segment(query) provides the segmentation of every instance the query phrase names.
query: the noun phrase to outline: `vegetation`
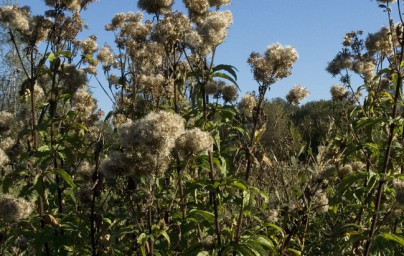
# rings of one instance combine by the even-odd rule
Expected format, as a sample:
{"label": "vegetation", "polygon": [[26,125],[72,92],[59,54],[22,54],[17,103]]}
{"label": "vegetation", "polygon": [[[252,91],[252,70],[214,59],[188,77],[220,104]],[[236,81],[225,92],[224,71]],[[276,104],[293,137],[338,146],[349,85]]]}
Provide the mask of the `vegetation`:
{"label": "vegetation", "polygon": [[[257,91],[238,98],[237,69],[233,65],[215,63],[215,51],[225,38],[232,19],[231,11],[224,10],[231,0],[183,0],[187,14],[172,10],[173,0],[138,1],[138,6],[152,18],[143,22],[143,13],[118,13],[105,28],[115,34],[115,45],[98,47],[95,34],[82,41],[75,39],[84,28],[81,13],[96,0],[45,0],[48,10],[41,16],[32,15],[27,6],[5,5],[0,8],[0,22],[3,27],[2,57],[5,67],[1,70],[0,91],[0,255],[218,255],[222,256],[235,255],[404,255],[403,217],[404,203],[404,114],[402,93],[404,58],[404,22],[394,23],[364,38],[361,31],[346,33],[341,52],[326,66],[331,75],[339,77],[342,84],[331,87],[332,100],[311,102],[299,107],[299,102],[309,94],[306,88],[296,85],[284,99],[266,100],[267,92],[280,80],[290,75],[298,54],[294,47],[272,44],[262,53],[253,52],[247,59],[257,83]],[[94,76],[115,106],[111,112],[104,114],[89,90],[88,79]],[[378,0],[390,20],[391,9],[403,7],[400,1]],[[356,89],[351,83],[351,76],[360,76],[364,83]],[[101,67],[109,85],[103,85],[98,77]]]}

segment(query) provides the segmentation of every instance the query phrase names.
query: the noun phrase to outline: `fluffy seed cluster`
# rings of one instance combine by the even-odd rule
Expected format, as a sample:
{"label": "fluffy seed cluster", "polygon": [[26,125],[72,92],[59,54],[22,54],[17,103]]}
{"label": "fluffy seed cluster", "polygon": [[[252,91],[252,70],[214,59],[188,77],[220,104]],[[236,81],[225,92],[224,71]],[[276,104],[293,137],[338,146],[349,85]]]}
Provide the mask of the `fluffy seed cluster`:
{"label": "fluffy seed cluster", "polygon": [[108,158],[104,161],[100,167],[100,170],[106,178],[115,178],[119,176],[128,176],[135,172],[134,167],[136,163],[133,160],[133,159],[130,154],[127,154],[123,152],[117,151],[110,151],[109,154]]}
{"label": "fluffy seed cluster", "polygon": [[346,98],[348,94],[346,88],[340,85],[333,85],[330,90],[331,95],[333,100],[340,101]]}
{"label": "fluffy seed cluster", "polygon": [[94,169],[90,164],[88,161],[85,160],[80,162],[76,169],[77,174],[85,180],[89,180],[92,177]]}
{"label": "fluffy seed cluster", "polygon": [[238,104],[238,108],[240,112],[241,113],[249,117],[251,117],[255,108],[257,104],[256,98],[254,95],[250,94],[244,94],[241,100]]}
{"label": "fluffy seed cluster", "polygon": [[352,62],[350,53],[348,51],[344,50],[336,55],[336,57],[330,62],[328,64],[326,69],[327,71],[328,72],[334,76],[335,76],[341,73],[342,70],[347,69],[352,69],[353,64]]}
{"label": "fluffy seed cluster", "polygon": [[231,0],[209,0],[209,5],[212,7],[218,7],[228,5],[231,3]]}
{"label": "fluffy seed cluster", "polygon": [[170,9],[173,3],[173,0],[139,0],[138,3],[138,7],[143,10],[150,14],[161,13],[167,13]]}
{"label": "fluffy seed cluster", "polygon": [[396,200],[399,205],[404,206],[404,181],[402,180],[398,180],[394,182],[394,187],[396,191]]}
{"label": "fluffy seed cluster", "polygon": [[359,161],[356,161],[352,163],[351,164],[353,171],[362,171],[366,168],[366,164],[363,163]]}
{"label": "fluffy seed cluster", "polygon": [[165,81],[165,79],[162,74],[158,74],[144,75],[144,74],[139,77],[139,83],[140,87],[144,89],[145,91],[150,93],[155,96],[156,96],[160,95],[161,91],[163,88],[162,87]]}
{"label": "fluffy seed cluster", "polygon": [[337,172],[337,168],[333,165],[328,165],[330,166],[325,166],[324,168],[318,169],[318,171],[315,176],[316,179],[319,180],[327,179],[331,179],[336,176]]}
{"label": "fluffy seed cluster", "polygon": [[86,119],[90,118],[94,111],[97,107],[97,105],[91,93],[87,91],[84,89],[79,89],[73,96],[72,100],[73,110],[79,112],[82,117]]}
{"label": "fluffy seed cluster", "polygon": [[142,73],[147,74],[155,72],[156,68],[162,66],[162,59],[163,45],[155,43],[145,43],[147,44],[135,45],[128,45],[130,57],[131,57],[137,70],[142,71]]}
{"label": "fluffy seed cluster", "polygon": [[186,158],[190,156],[194,156],[200,153],[208,150],[212,148],[213,142],[210,134],[198,128],[194,128],[184,132],[184,133],[177,138],[175,143],[175,147],[178,153],[182,158]]}
{"label": "fluffy seed cluster", "polygon": [[211,46],[216,46],[222,43],[224,39],[227,35],[227,31],[229,27],[233,22],[232,12],[226,11],[221,12],[217,11],[213,11],[207,13],[202,23],[197,30],[199,34],[202,38],[204,44]]}
{"label": "fluffy seed cluster", "polygon": [[6,194],[2,194],[1,196],[0,194],[0,218],[6,221],[11,222],[19,221],[19,220],[28,218],[28,217],[31,213],[33,210],[33,205],[29,202],[21,198],[16,198],[10,195]]}
{"label": "fluffy seed cluster", "polygon": [[4,150],[8,150],[9,149],[15,144],[15,140],[14,139],[10,137],[6,137],[6,138],[1,139],[0,144],[0,148]]}
{"label": "fluffy seed cluster", "polygon": [[9,158],[3,149],[0,148],[0,168],[3,168],[5,164],[9,161]]}
{"label": "fluffy seed cluster", "polygon": [[10,113],[5,111],[1,111],[0,114],[0,133],[4,133],[9,131],[13,122],[14,118],[13,114]]}
{"label": "fluffy seed cluster", "polygon": [[255,79],[260,82],[267,86],[271,85],[277,81],[290,75],[291,73],[291,69],[298,58],[298,53],[293,47],[289,46],[283,46],[278,43],[269,46],[263,56],[258,53],[254,52],[249,56],[248,62],[252,69]]}
{"label": "fluffy seed cluster", "polygon": [[383,55],[386,56],[392,52],[395,47],[399,46],[397,35],[395,31],[391,31],[390,28],[383,26],[378,32],[371,34],[369,34],[365,42],[365,45],[370,54],[374,54],[378,52],[379,52]]}
{"label": "fluffy seed cluster", "polygon": [[277,209],[272,209],[268,211],[268,221],[271,223],[277,223],[279,220],[279,213]]}
{"label": "fluffy seed cluster", "polygon": [[193,48],[198,48],[202,46],[202,42],[203,42],[202,38],[197,31],[193,30],[190,30],[185,34],[183,40],[184,38],[184,43]]}
{"label": "fluffy seed cluster", "polygon": [[105,176],[110,177],[122,176],[136,174],[146,175],[159,174],[166,169],[171,158],[170,154],[175,145],[175,139],[184,133],[185,125],[185,120],[179,115],[163,111],[158,112],[152,112],[140,119],[134,122],[130,121],[126,123],[119,125],[119,137],[121,144],[125,152],[113,151],[110,154],[109,159],[102,164],[101,169]]}
{"label": "fluffy seed cluster", "polygon": [[5,26],[19,31],[23,31],[28,29],[29,27],[29,18],[30,10],[28,6],[19,7],[16,5],[7,5],[0,8],[0,23],[1,23]]}
{"label": "fluffy seed cluster", "polygon": [[363,76],[365,81],[367,83],[371,81],[375,74],[376,65],[375,64],[373,61],[357,61],[353,63],[353,68],[352,66],[353,71]]}
{"label": "fluffy seed cluster", "polygon": [[84,55],[85,54],[92,54],[97,51],[98,47],[97,43],[96,42],[96,36],[92,36],[87,39],[83,40],[80,45],[82,49]]}
{"label": "fluffy seed cluster", "polygon": [[84,1],[78,0],[45,0],[45,4],[49,6],[54,7],[57,5],[64,7],[69,10],[72,11],[79,11],[83,8],[84,9],[86,9],[87,5],[93,2],[99,1],[97,0],[88,0]]}
{"label": "fluffy seed cluster", "polygon": [[64,64],[61,69],[61,80],[63,80],[65,89],[70,92],[75,92],[78,88],[83,87],[87,84],[87,77],[85,71],[82,69],[76,69],[75,65],[68,64]]}
{"label": "fluffy seed cluster", "polygon": [[153,30],[151,38],[157,42],[166,45],[173,45],[178,42],[181,41],[185,34],[191,30],[191,25],[190,21],[186,16],[178,12],[170,13],[164,16],[162,20],[157,23]]}
{"label": "fluffy seed cluster", "polygon": [[238,91],[236,86],[232,85],[226,85],[221,91],[223,99],[226,102],[231,102],[236,100],[238,95]]}
{"label": "fluffy seed cluster", "polygon": [[287,101],[291,104],[297,105],[299,104],[301,100],[305,99],[309,94],[309,92],[306,88],[302,87],[299,85],[294,85],[293,90],[292,88],[286,96]]}
{"label": "fluffy seed cluster", "polygon": [[343,178],[347,176],[352,173],[354,169],[353,168],[351,164],[345,164],[347,165],[340,166],[338,169],[338,176],[341,178]]}
{"label": "fluffy seed cluster", "polygon": [[[143,118],[138,120],[130,127],[131,129],[127,133],[123,133],[121,139],[122,144],[128,148],[132,147],[136,147],[138,145],[146,145],[150,146],[154,148],[158,151],[162,150],[163,151],[168,148],[171,149],[174,147],[174,142],[177,137],[184,131],[184,119],[179,115],[168,112],[162,111],[160,112],[152,112]],[[126,137],[127,134],[130,137]]]}
{"label": "fluffy seed cluster", "polygon": [[104,45],[100,50],[97,55],[97,60],[98,60],[103,63],[109,65],[113,64],[114,60],[114,56],[111,47],[107,45]]}
{"label": "fluffy seed cluster", "polygon": [[48,17],[40,16],[41,15],[38,15],[34,16],[30,16],[29,19],[29,25],[28,29],[21,31],[20,30],[21,40],[30,45],[34,45],[47,39],[48,38],[48,34],[53,24],[52,20]]}
{"label": "fluffy seed cluster", "polygon": [[395,0],[377,0],[378,2],[385,3],[393,3],[397,1]]}
{"label": "fluffy seed cluster", "polygon": [[313,198],[314,205],[317,212],[320,213],[325,213],[328,211],[329,207],[328,203],[329,203],[326,193],[324,191],[320,190],[321,191],[317,191],[317,192]]}
{"label": "fluffy seed cluster", "polygon": [[183,0],[184,3],[186,7],[189,11],[191,16],[196,15],[200,15],[206,13],[210,5],[208,0]]}

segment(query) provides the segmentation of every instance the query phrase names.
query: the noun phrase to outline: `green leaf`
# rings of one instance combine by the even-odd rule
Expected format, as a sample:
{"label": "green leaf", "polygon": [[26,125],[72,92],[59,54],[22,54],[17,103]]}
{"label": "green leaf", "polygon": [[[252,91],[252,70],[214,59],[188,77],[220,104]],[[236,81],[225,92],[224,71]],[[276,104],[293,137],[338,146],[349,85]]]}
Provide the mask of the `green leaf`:
{"label": "green leaf", "polygon": [[260,255],[256,255],[248,246],[241,244],[239,245],[235,245],[234,247],[234,251],[238,252],[238,255],[245,256],[258,256]]}
{"label": "green leaf", "polygon": [[73,123],[72,126],[72,128],[74,128],[85,131],[88,131],[88,129],[85,125],[78,123]]}
{"label": "green leaf", "polygon": [[44,145],[38,148],[39,153],[40,152],[48,152],[52,149],[47,145]]}
{"label": "green leaf", "polygon": [[71,58],[72,56],[71,52],[69,51],[63,51],[59,54],[62,56],[67,58]]}
{"label": "green leaf", "polygon": [[237,76],[236,71],[238,71],[237,68],[231,65],[221,64],[219,65],[218,65],[214,67],[213,68],[213,72],[216,72],[220,70],[224,70],[231,74],[234,78],[236,80],[237,80]]}
{"label": "green leaf", "polygon": [[233,187],[238,188],[244,191],[248,189],[247,188],[246,185],[236,180],[233,181],[233,182],[229,184],[229,185]]}
{"label": "green leaf", "polygon": [[165,238],[169,245],[171,243],[170,240],[170,238],[166,231],[163,231],[159,234],[161,235]]}
{"label": "green leaf", "polygon": [[300,256],[301,254],[301,252],[291,248],[288,248],[287,250],[288,254],[286,255],[296,256]]}
{"label": "green leaf", "polygon": [[209,224],[213,224],[214,222],[214,214],[210,212],[201,210],[191,210],[188,216],[187,217],[188,220],[193,221],[191,220],[195,220],[198,222],[203,222],[205,221],[209,223]]}
{"label": "green leaf", "polygon": [[137,242],[140,246],[142,256],[146,256],[145,243],[146,245],[147,239],[147,235],[145,233],[141,233],[143,234],[140,234],[137,240]]}
{"label": "green leaf", "polygon": [[200,252],[196,255],[199,256],[208,256],[211,254],[207,251],[203,251],[201,252]]}
{"label": "green leaf", "polygon": [[389,233],[385,233],[377,236],[380,238],[382,238],[386,240],[394,242],[398,244],[403,247],[404,247],[404,238],[400,236],[393,234]]}
{"label": "green leaf", "polygon": [[[359,181],[363,181],[364,180],[368,177],[368,173],[364,172],[356,172],[358,173],[353,173],[348,176],[339,183],[336,189],[336,192],[334,197],[333,200],[339,201],[345,194],[353,185],[355,183]],[[338,203],[334,201],[333,203]]]}
{"label": "green leaf", "polygon": [[254,237],[252,240],[271,250],[274,249],[274,245],[272,241],[268,237],[261,235]]}
{"label": "green leaf", "polygon": [[54,169],[54,173],[57,175],[61,176],[65,182],[73,188],[76,188],[76,185],[74,183],[72,178],[68,173],[61,169]]}
{"label": "green leaf", "polygon": [[231,82],[235,85],[236,85],[239,90],[239,87],[237,83],[233,78],[228,75],[224,73],[217,72],[213,74],[213,77],[219,77],[227,80]]}
{"label": "green leaf", "polygon": [[[285,234],[285,233],[283,229],[280,227],[274,224],[270,223],[265,223],[263,226],[267,228],[268,229],[269,229],[270,234],[276,235],[281,234],[283,238]],[[271,231],[275,231],[276,232],[271,232]]]}
{"label": "green leaf", "polygon": [[50,62],[52,62],[59,56],[53,52],[51,52],[47,55],[49,56],[47,57]]}

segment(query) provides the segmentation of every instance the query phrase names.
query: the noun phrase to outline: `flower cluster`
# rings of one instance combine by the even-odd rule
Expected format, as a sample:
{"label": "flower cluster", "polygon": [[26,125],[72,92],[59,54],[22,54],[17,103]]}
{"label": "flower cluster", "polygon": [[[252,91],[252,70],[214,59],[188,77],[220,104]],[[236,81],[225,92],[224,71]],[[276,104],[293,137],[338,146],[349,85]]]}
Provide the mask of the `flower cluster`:
{"label": "flower cluster", "polygon": [[16,5],[7,5],[0,8],[0,23],[1,23],[5,26],[19,31],[23,31],[28,29],[29,27],[29,20],[30,8],[26,6],[20,7]]}
{"label": "flower cluster", "polygon": [[302,87],[299,85],[294,85],[293,90],[292,88],[286,96],[287,101],[291,104],[297,105],[299,104],[301,100],[305,99],[309,94],[309,92],[306,88]]}
{"label": "flower cluster", "polygon": [[392,52],[395,47],[399,46],[399,42],[396,34],[395,31],[391,31],[390,28],[383,26],[378,32],[371,34],[369,34],[365,42],[365,45],[370,54],[374,54],[378,52],[379,52],[383,55],[386,56]]}
{"label": "flower cluster", "polygon": [[353,65],[351,58],[351,54],[346,50],[341,51],[343,52],[338,53],[334,59],[330,62],[328,64],[326,69],[327,71],[328,72],[334,76],[339,75],[343,69],[352,69],[352,65]]}
{"label": "flower cluster", "polygon": [[72,110],[78,112],[82,123],[87,123],[92,121],[95,119],[94,112],[97,108],[97,104],[91,93],[90,93],[83,88],[76,91],[72,98]]}
{"label": "flower cluster", "polygon": [[177,138],[175,143],[175,147],[180,156],[184,158],[191,156],[194,156],[200,153],[208,150],[212,148],[213,142],[210,134],[198,128],[194,128],[184,132],[184,133]]}
{"label": "flower cluster", "polygon": [[333,85],[330,90],[332,97],[333,100],[339,101],[344,99],[348,96],[348,92],[347,92],[346,88],[340,85]]}
{"label": "flower cluster", "polygon": [[208,0],[183,0],[184,3],[187,9],[189,10],[190,16],[200,15],[205,14],[210,6]]}
{"label": "flower cluster", "polygon": [[396,191],[396,200],[399,205],[404,206],[404,181],[402,180],[398,180],[394,182],[394,187]]}
{"label": "flower cluster", "polygon": [[16,198],[10,195],[6,194],[2,194],[1,196],[0,194],[0,219],[2,219],[9,222],[13,222],[28,218],[28,217],[31,213],[33,210],[33,205],[29,202],[21,198]]}
{"label": "flower cluster", "polygon": [[97,51],[98,47],[97,43],[96,42],[97,37],[93,35],[87,39],[83,40],[80,45],[82,49],[84,55],[90,54],[90,55]]}
{"label": "flower cluster", "polygon": [[222,43],[224,39],[227,35],[227,31],[229,27],[233,22],[232,12],[228,11],[221,12],[217,11],[211,11],[213,12],[208,12],[204,18],[202,24],[196,29],[202,38],[204,44],[214,47]]}
{"label": "flower cluster", "polygon": [[256,80],[264,85],[268,86],[283,78],[288,77],[291,73],[291,69],[298,58],[298,53],[293,47],[289,46],[283,46],[278,43],[269,46],[263,56],[258,53],[254,52],[249,56],[248,62],[252,69],[254,77]]}
{"label": "flower cluster", "polygon": [[325,192],[321,190],[319,191],[317,191],[313,198],[314,206],[318,213],[325,213],[328,211],[329,207],[329,201]]}
{"label": "flower cluster", "polygon": [[209,5],[212,7],[218,7],[228,5],[231,3],[231,0],[209,0]]}
{"label": "flower cluster", "polygon": [[147,0],[139,0],[138,3],[138,7],[143,10],[150,14],[163,13],[163,14],[168,12],[170,9],[173,3],[173,0],[151,0],[153,1]]}
{"label": "flower cluster", "polygon": [[151,38],[157,42],[167,45],[171,46],[181,41],[186,33],[188,33],[191,29],[191,25],[190,21],[186,16],[181,13],[174,12],[168,14],[154,26]]}
{"label": "flower cluster", "polygon": [[181,116],[167,112],[161,111],[159,112],[151,112],[146,116],[134,122],[130,121],[119,126],[119,130],[120,142],[124,149],[124,152],[112,151],[108,159],[102,164],[101,169],[105,176],[110,177],[114,177],[120,175],[130,175],[136,173],[146,175],[158,174],[166,169],[168,164],[171,159],[170,154],[175,145],[175,139],[184,132],[185,126],[185,121]]}
{"label": "flower cluster", "polygon": [[82,69],[76,69],[75,65],[69,64],[63,64],[61,68],[61,79],[64,83],[64,89],[70,92],[75,92],[78,88],[83,87],[87,84],[87,77],[85,71]]}
{"label": "flower cluster", "polygon": [[13,122],[12,122],[14,118],[13,114],[10,113],[5,111],[1,111],[0,114],[0,133],[3,133],[9,131]]}
{"label": "flower cluster", "polygon": [[223,99],[226,102],[231,102],[236,100],[238,95],[237,91],[237,87],[233,85],[225,85],[221,91]]}
{"label": "flower cluster", "polygon": [[238,108],[241,113],[249,117],[251,117],[253,114],[254,108],[256,107],[257,103],[256,98],[254,95],[250,94],[244,94],[241,100],[238,104]]}
{"label": "flower cluster", "polygon": [[89,4],[98,0],[88,0],[84,1],[78,0],[45,0],[45,4],[51,7],[60,6],[58,7],[63,7],[71,11],[75,11],[77,12],[81,10],[86,8],[88,4]]}

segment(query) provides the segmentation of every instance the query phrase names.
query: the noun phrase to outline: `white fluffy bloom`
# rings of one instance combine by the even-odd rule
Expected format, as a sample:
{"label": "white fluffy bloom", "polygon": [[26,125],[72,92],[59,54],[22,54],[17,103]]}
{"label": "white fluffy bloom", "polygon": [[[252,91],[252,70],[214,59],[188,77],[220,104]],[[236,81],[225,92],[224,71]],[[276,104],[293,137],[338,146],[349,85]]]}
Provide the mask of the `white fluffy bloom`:
{"label": "white fluffy bloom", "polygon": [[28,217],[31,213],[33,210],[33,204],[21,198],[16,198],[10,195],[6,194],[2,194],[1,196],[0,194],[0,218],[6,221],[13,222],[28,218]]}
{"label": "white fluffy bloom", "polygon": [[5,111],[1,111],[0,114],[0,133],[9,131],[13,122],[14,118],[13,114],[10,113]]}
{"label": "white fluffy bloom", "polygon": [[209,0],[209,3],[211,7],[218,7],[228,5],[231,3],[231,0]]}
{"label": "white fluffy bloom", "polygon": [[333,85],[330,90],[332,97],[333,100],[342,100],[346,98],[348,94],[346,88],[340,85]]}
{"label": "white fluffy bloom", "polygon": [[252,52],[248,60],[248,62],[252,68],[253,73],[256,80],[268,86],[283,78],[284,78],[290,75],[293,64],[297,61],[298,57],[298,53],[293,47],[289,46],[283,46],[278,43],[269,46],[263,56],[256,52]]}
{"label": "white fluffy bloom", "polygon": [[396,200],[399,205],[404,206],[404,181],[402,180],[398,180],[394,182],[394,187],[396,191]]}
{"label": "white fluffy bloom", "polygon": [[9,27],[12,29],[23,31],[29,28],[29,16],[30,12],[29,7],[23,6],[25,7],[19,7],[16,5],[7,5],[0,8],[0,23],[4,24],[4,25]]}
{"label": "white fluffy bloom", "polygon": [[305,99],[309,94],[309,92],[306,88],[302,87],[299,85],[294,85],[293,90],[292,88],[286,96],[287,101],[292,104],[298,105],[299,104],[301,100]]}
{"label": "white fluffy bloom", "polygon": [[250,94],[244,94],[242,98],[238,105],[238,108],[241,113],[247,116],[251,117],[253,113],[253,111],[257,104],[256,98],[254,95]]}
{"label": "white fluffy bloom", "polygon": [[211,46],[215,46],[221,44],[227,35],[227,30],[233,21],[232,13],[229,11],[220,12],[218,11],[213,11],[208,13],[200,27],[199,26],[198,31],[202,38],[204,43]]}
{"label": "white fluffy bloom", "polygon": [[213,142],[210,134],[198,128],[194,128],[186,131],[182,135],[178,137],[175,143],[175,147],[180,156],[185,157],[189,156],[196,155],[212,148]]}
{"label": "white fluffy bloom", "polygon": [[89,37],[91,38],[86,39],[81,42],[81,47],[84,55],[85,54],[92,54],[97,51],[98,47],[98,46],[95,40],[97,38],[93,36]]}
{"label": "white fluffy bloom", "polygon": [[101,62],[107,64],[112,64],[114,60],[114,55],[113,55],[111,47],[106,45],[102,47],[97,55],[97,59]]}
{"label": "white fluffy bloom", "polygon": [[321,191],[317,191],[317,192],[313,198],[313,200],[316,210],[320,213],[324,213],[328,211],[329,207],[328,203],[329,203],[326,193],[324,191],[320,190]]}

